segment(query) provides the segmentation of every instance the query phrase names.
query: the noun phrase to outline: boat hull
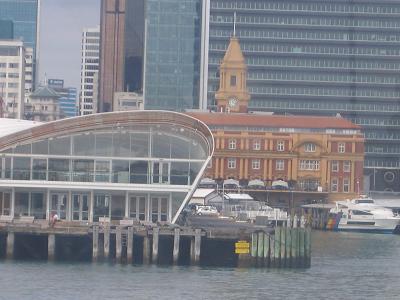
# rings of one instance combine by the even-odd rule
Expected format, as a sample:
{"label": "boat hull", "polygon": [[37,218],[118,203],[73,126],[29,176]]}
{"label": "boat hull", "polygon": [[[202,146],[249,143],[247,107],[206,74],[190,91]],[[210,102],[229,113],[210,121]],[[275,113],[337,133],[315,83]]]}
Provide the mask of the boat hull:
{"label": "boat hull", "polygon": [[[336,230],[341,231],[348,231],[365,232],[382,233],[386,233],[390,234],[395,232],[399,225],[399,219],[384,219],[380,220],[374,219],[376,220],[363,221],[359,221],[347,220],[347,223],[342,222],[337,226]],[[348,223],[353,222],[350,224]]]}

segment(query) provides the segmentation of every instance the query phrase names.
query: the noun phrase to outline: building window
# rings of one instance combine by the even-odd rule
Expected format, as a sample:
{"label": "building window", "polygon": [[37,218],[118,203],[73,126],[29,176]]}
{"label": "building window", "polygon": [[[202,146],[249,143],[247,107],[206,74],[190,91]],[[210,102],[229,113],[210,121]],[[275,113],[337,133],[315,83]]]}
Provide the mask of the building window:
{"label": "building window", "polygon": [[257,139],[253,141],[253,150],[261,150],[261,140]]}
{"label": "building window", "polygon": [[233,150],[236,149],[236,139],[229,139],[229,143],[228,145],[229,149]]}
{"label": "building window", "polygon": [[253,159],[252,162],[252,169],[257,170],[261,169],[260,168],[260,164],[261,165],[260,159]]}
{"label": "building window", "polygon": [[332,178],[331,183],[331,191],[333,192],[337,192],[338,190],[338,180],[336,178]]}
{"label": "building window", "polygon": [[278,141],[277,144],[277,151],[285,151],[285,145],[284,141]]}
{"label": "building window", "polygon": [[276,168],[274,169],[279,170],[284,170],[285,164],[284,165],[284,160],[276,160]]}
{"label": "building window", "polygon": [[234,158],[228,158],[228,169],[236,169],[236,159]]}
{"label": "building window", "polygon": [[343,166],[343,172],[350,172],[351,170],[351,162],[349,161],[344,161]]}
{"label": "building window", "polygon": [[338,161],[334,160],[336,161],[332,161],[331,164],[332,173],[333,172],[338,172],[339,166]]}
{"label": "building window", "polygon": [[235,75],[231,75],[230,78],[230,86],[236,86],[236,76]]}
{"label": "building window", "polygon": [[341,153],[345,153],[345,143],[339,143],[338,146],[338,152]]}
{"label": "building window", "polygon": [[315,170],[319,170],[320,168],[320,161],[316,160],[300,160],[300,170],[310,170],[314,171]]}
{"label": "building window", "polygon": [[348,178],[344,178],[343,181],[343,192],[344,192],[348,193],[350,190],[350,182]]}
{"label": "building window", "polygon": [[316,145],[312,143],[306,143],[304,146],[304,151],[307,152],[315,152],[316,150]]}

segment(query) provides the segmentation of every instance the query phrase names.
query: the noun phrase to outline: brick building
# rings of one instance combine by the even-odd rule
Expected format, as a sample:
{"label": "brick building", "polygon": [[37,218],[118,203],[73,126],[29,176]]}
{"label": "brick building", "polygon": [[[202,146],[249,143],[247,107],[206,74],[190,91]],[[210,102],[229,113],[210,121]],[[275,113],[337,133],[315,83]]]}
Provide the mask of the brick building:
{"label": "brick building", "polygon": [[360,127],[341,117],[287,116],[247,112],[247,106],[249,99],[246,86],[247,70],[237,37],[233,37],[221,64],[220,73],[220,87],[216,95],[218,112],[189,112],[191,116],[195,117],[207,124],[213,132],[215,141],[215,150],[212,162],[206,170],[205,176],[219,180],[231,178],[239,180],[244,185],[251,179],[262,179],[269,187],[274,180],[282,179],[288,182],[290,187],[297,193],[297,198],[310,199],[326,199],[331,200],[348,198],[363,191],[364,138]]}

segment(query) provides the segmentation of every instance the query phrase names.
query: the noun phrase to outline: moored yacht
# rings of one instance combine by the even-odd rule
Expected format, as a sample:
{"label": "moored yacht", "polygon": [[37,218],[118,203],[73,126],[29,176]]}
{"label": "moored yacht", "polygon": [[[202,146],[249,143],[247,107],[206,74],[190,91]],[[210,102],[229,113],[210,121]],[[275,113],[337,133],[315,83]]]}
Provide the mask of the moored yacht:
{"label": "moored yacht", "polygon": [[328,229],[354,231],[370,232],[393,233],[396,229],[396,227],[400,226],[400,216],[395,214],[391,209],[377,205],[373,199],[360,197],[351,200],[341,201],[337,201],[335,207],[330,210],[331,217],[328,223]]}

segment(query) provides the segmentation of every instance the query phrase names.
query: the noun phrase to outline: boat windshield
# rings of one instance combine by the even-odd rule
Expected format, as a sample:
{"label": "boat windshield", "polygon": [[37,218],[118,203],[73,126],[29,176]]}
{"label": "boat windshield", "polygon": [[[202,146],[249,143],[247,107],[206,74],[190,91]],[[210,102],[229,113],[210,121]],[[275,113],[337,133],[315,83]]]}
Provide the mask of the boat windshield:
{"label": "boat windshield", "polygon": [[358,199],[354,201],[356,202],[354,203],[359,204],[374,204],[374,200],[370,199]]}

